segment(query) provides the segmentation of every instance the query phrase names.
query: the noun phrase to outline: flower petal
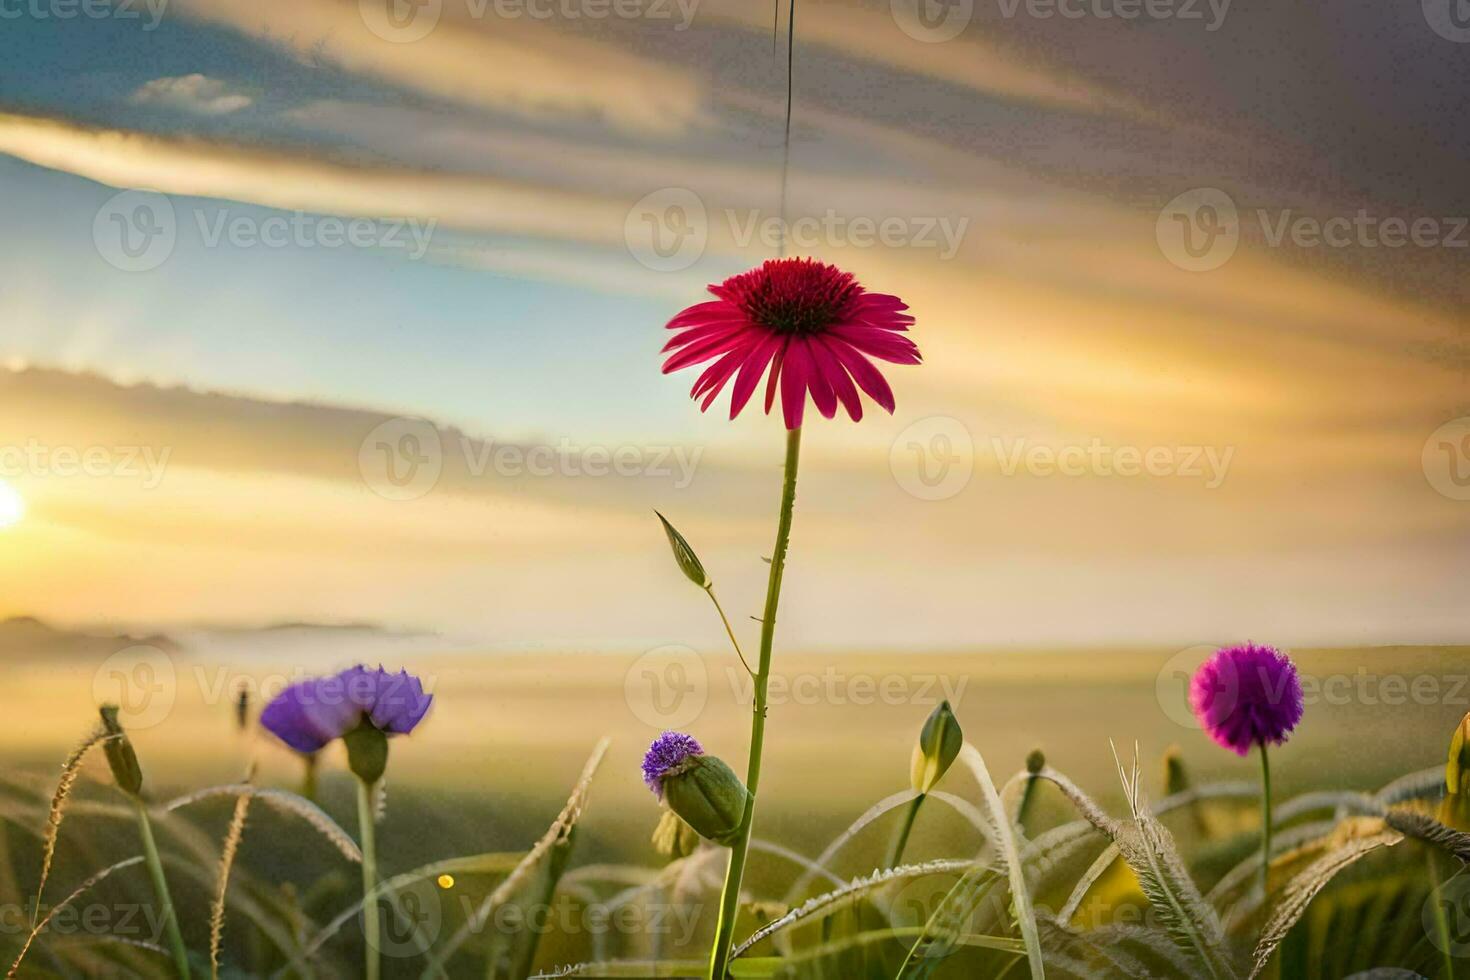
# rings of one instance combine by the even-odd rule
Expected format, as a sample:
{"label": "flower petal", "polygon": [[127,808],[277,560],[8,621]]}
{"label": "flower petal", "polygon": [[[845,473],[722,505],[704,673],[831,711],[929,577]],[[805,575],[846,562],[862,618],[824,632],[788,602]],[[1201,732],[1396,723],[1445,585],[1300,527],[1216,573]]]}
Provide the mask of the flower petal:
{"label": "flower petal", "polygon": [[838,338],[828,338],[828,345],[859,387],[891,414],[896,406],[891,388],[877,368],[855,349]]}
{"label": "flower petal", "polygon": [[701,411],[706,410],[730,378],[748,356],[749,350],[744,346],[727,353],[704,371],[691,390],[691,398],[698,398],[707,392],[707,396],[701,406]]}
{"label": "flower petal", "polygon": [[745,319],[738,307],[722,299],[718,299],[693,305],[676,314],[666,325],[666,329],[676,329],[684,326],[697,325],[724,318]]}
{"label": "flower petal", "polygon": [[782,342],[775,355],[768,380],[765,396],[764,412],[769,415],[773,405],[780,376],[784,364],[787,351],[790,345],[788,338],[783,338]]}
{"label": "flower petal", "polygon": [[732,389],[729,418],[734,419],[748,402],[759,382],[762,374],[784,342],[778,335],[770,334],[748,354],[735,379]]}
{"label": "flower petal", "polygon": [[894,363],[915,364],[922,362],[917,347],[906,337],[849,325],[842,325],[831,329],[827,335],[844,340],[853,347],[871,356]]}
{"label": "flower petal", "polygon": [[812,339],[804,336],[801,341],[808,364],[808,374],[807,385],[812,395],[813,401],[821,414],[829,419],[834,417],[837,407],[837,400],[831,383],[826,373],[821,370],[820,363],[817,359]]}
{"label": "flower petal", "polygon": [[804,347],[796,343],[788,343],[782,368],[781,389],[782,406],[785,424],[788,430],[794,430],[801,426],[804,414],[805,394],[811,369],[811,359]]}
{"label": "flower petal", "polygon": [[824,338],[813,338],[813,351],[816,367],[826,378],[853,421],[860,421],[863,415],[862,403],[858,392],[851,379]]}
{"label": "flower petal", "polygon": [[662,372],[667,374],[680,369],[715,357],[744,343],[744,330],[730,335],[720,335],[697,342],[672,355],[663,365]]}

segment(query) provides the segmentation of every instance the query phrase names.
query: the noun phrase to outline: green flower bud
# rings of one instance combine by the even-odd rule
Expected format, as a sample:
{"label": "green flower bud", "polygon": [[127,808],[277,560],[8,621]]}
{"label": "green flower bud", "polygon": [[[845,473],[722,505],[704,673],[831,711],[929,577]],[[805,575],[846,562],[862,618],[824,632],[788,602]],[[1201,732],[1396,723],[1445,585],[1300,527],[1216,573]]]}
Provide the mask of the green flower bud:
{"label": "green flower bud", "polygon": [[652,842],[658,853],[667,858],[674,859],[686,857],[696,849],[699,841],[699,834],[673,811],[665,808],[652,836]]}
{"label": "green flower bud", "polygon": [[1439,821],[1459,831],[1470,831],[1470,714],[1467,714],[1458,725],[1451,739],[1445,773],[1446,794],[1439,807]]}
{"label": "green flower bud", "polygon": [[1466,793],[1466,769],[1470,767],[1470,713],[1466,713],[1453,734],[1449,750],[1445,779],[1447,792],[1452,795]]}
{"label": "green flower bud", "polygon": [[134,796],[140,795],[143,778],[140,765],[133,747],[118,720],[118,705],[105,703],[98,708],[108,738],[103,744],[104,753],[119,788]]}
{"label": "green flower bud", "polygon": [[732,844],[743,821],[749,795],[744,785],[730,767],[714,756],[700,755],[691,757],[662,777],[663,796],[670,809],[701,836],[725,846]]}
{"label": "green flower bud", "polygon": [[912,757],[911,770],[911,784],[916,793],[927,794],[945,774],[960,752],[964,739],[959,724],[946,699],[930,715],[924,724]]}
{"label": "green flower bud", "polygon": [[690,581],[703,589],[708,590],[712,583],[700,560],[681,533],[661,514],[654,511],[665,531],[670,546],[679,568]]}
{"label": "green flower bud", "polygon": [[367,785],[372,786],[382,777],[386,769],[388,754],[387,735],[365,719],[359,726],[342,737],[347,749],[350,770]]}
{"label": "green flower bud", "polygon": [[1187,791],[1190,787],[1190,781],[1183,762],[1180,748],[1176,745],[1171,745],[1166,750],[1163,757],[1164,777],[1164,796],[1169,796]]}

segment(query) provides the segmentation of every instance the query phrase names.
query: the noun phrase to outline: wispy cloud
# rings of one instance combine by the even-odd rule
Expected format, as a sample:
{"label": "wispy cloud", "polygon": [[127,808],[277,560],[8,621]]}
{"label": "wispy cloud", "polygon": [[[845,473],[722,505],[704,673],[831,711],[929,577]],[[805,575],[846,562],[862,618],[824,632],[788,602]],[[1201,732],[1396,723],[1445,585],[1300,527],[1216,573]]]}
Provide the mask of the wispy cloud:
{"label": "wispy cloud", "polygon": [[250,96],[234,90],[224,81],[195,73],[186,75],[157,78],[142,85],[131,94],[130,101],[143,105],[159,105],[208,116],[225,115],[248,107],[254,102]]}

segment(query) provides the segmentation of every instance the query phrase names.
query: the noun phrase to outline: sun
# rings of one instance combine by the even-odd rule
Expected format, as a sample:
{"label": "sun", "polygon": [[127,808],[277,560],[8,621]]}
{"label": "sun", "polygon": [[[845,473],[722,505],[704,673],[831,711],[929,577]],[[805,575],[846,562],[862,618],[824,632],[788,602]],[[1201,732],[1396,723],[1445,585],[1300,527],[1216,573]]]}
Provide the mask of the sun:
{"label": "sun", "polygon": [[0,529],[8,528],[18,523],[25,516],[26,510],[25,500],[18,491],[4,481],[0,479]]}

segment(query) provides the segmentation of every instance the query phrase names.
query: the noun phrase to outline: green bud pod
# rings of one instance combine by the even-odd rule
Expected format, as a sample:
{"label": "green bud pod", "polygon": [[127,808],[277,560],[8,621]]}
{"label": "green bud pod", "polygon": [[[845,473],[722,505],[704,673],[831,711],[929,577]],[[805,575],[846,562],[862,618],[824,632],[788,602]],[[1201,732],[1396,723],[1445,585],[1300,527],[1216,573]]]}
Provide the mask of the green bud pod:
{"label": "green bud pod", "polygon": [[237,728],[242,731],[248,729],[249,719],[250,697],[249,687],[242,683],[237,690],[235,708]]}
{"label": "green bud pod", "polygon": [[1447,792],[1452,795],[1466,793],[1466,769],[1470,767],[1470,713],[1467,713],[1456,728],[1450,744],[1445,779]]}
{"label": "green bud pod", "polygon": [[731,768],[713,755],[690,756],[681,766],[665,775],[662,781],[664,799],[670,809],[701,836],[725,846],[734,842],[743,821],[749,795],[744,785]]}
{"label": "green bud pod", "polygon": [[1183,762],[1180,748],[1176,745],[1171,745],[1166,750],[1163,757],[1164,777],[1164,795],[1169,796],[1187,791],[1190,787],[1190,781]]}
{"label": "green bud pod", "polygon": [[685,857],[692,853],[698,845],[699,837],[698,833],[673,811],[665,808],[652,836],[652,843],[659,854],[672,860]]}
{"label": "green bud pod", "polygon": [[1445,775],[1446,795],[1439,805],[1438,818],[1441,823],[1460,831],[1470,831],[1470,714],[1466,714],[1451,737]]}
{"label": "green bud pod", "polygon": [[712,583],[701,562],[681,533],[676,529],[660,513],[654,511],[662,525],[679,568],[691,582],[703,589],[709,589]]}
{"label": "green bud pod", "polygon": [[387,736],[365,719],[359,726],[342,736],[348,752],[349,769],[367,786],[375,785],[386,770],[388,751]]}
{"label": "green bud pod", "polygon": [[964,739],[959,724],[946,699],[930,715],[924,724],[912,757],[911,770],[911,784],[916,793],[927,794],[945,774],[960,752]]}
{"label": "green bud pod", "polygon": [[1047,766],[1045,756],[1041,748],[1035,748],[1028,753],[1025,764],[1028,778],[1024,781],[1016,811],[1015,820],[1018,825],[1025,827],[1035,799],[1038,779],[1034,778]]}
{"label": "green bud pod", "polygon": [[140,765],[133,747],[118,720],[118,705],[105,703],[98,708],[105,730],[109,736],[103,745],[105,755],[118,787],[134,796],[140,795],[143,779]]}

